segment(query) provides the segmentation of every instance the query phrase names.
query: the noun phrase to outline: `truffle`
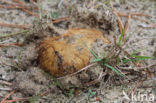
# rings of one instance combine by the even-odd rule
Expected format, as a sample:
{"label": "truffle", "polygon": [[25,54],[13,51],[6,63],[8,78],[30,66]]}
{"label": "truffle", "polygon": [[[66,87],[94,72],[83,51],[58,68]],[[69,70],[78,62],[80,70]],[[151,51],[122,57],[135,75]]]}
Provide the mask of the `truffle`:
{"label": "truffle", "polygon": [[[81,69],[89,64],[90,58],[90,51],[86,48],[89,47],[90,49],[92,44],[96,39],[102,39],[104,42],[109,43],[109,40],[105,38],[104,37],[102,33],[98,30],[94,29],[86,29],[74,28],[73,29],[69,29],[66,33],[58,37],[51,37],[47,38],[40,43],[39,52],[39,58],[38,56],[40,67],[51,74],[56,77],[59,77],[67,75],[75,72]],[[86,47],[85,45],[87,45],[88,46]]]}

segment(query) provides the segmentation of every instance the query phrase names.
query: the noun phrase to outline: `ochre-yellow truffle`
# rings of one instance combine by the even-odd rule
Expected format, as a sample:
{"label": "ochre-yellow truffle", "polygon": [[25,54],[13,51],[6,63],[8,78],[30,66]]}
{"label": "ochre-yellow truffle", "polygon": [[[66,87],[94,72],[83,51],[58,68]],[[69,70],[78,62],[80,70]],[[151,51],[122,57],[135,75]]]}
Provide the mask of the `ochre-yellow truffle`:
{"label": "ochre-yellow truffle", "polygon": [[54,76],[57,77],[65,76],[65,75],[73,73],[79,70],[88,65],[88,64],[90,60],[90,52],[84,45],[84,44],[88,46],[90,48],[92,43],[97,39],[102,39],[105,43],[109,43],[109,41],[105,38],[103,36],[101,32],[97,30],[93,29],[70,29],[63,35],[59,37],[51,37],[44,40],[40,43],[39,56],[39,61],[40,67]]}

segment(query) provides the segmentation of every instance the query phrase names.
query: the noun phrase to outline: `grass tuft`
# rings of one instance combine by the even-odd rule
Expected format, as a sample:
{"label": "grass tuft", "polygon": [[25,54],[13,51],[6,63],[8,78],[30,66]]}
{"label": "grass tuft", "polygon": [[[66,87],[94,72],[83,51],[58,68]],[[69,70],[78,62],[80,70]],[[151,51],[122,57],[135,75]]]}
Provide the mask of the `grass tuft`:
{"label": "grass tuft", "polygon": [[91,55],[94,55],[96,59],[95,59],[91,62],[102,62],[102,64],[103,64],[107,67],[111,69],[115,72],[117,72],[115,73],[121,76],[123,76],[123,74],[122,74],[116,69],[107,63],[109,60],[107,59],[102,59],[98,57],[94,51],[92,51],[84,42],[85,47],[93,54]]}
{"label": "grass tuft", "polygon": [[[91,61],[91,63],[96,62],[100,62],[98,63],[102,66],[104,66],[112,70],[118,75],[123,76],[121,77],[125,77],[125,76],[120,70],[119,71],[117,67],[121,68],[120,67],[120,65],[123,65],[123,62],[125,64],[129,62],[134,62],[132,63],[145,60],[150,59],[156,59],[156,58],[148,56],[139,56],[135,54],[137,53],[132,53],[130,54],[124,50],[123,50],[121,46],[123,39],[124,34],[124,30],[122,30],[122,32],[120,36],[117,44],[113,45],[111,50],[109,51],[112,51],[107,54],[109,55],[106,55],[102,58],[98,57],[95,52],[88,47],[85,43],[83,43],[84,45],[90,52],[95,58],[95,59]],[[124,53],[124,56],[119,54],[122,52]],[[126,59],[125,56],[129,58],[130,59]]]}

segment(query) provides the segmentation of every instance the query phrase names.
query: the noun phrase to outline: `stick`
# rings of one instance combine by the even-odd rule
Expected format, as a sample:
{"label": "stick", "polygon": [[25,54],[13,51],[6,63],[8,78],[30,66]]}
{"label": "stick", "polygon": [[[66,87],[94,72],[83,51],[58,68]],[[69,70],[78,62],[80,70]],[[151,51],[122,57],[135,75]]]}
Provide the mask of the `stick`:
{"label": "stick", "polygon": [[119,25],[120,31],[121,34],[124,28],[122,21],[118,14],[116,9],[113,7],[112,0],[110,0],[110,4],[113,10],[115,15],[117,16]]}
{"label": "stick", "polygon": [[19,0],[12,0],[15,2],[22,5],[23,6],[27,6],[25,3]]}
{"label": "stick", "polygon": [[25,101],[30,99],[28,98],[15,98],[17,99],[10,100],[6,100],[6,103],[11,103],[19,101]]}
{"label": "stick", "polygon": [[33,25],[31,24],[24,25],[14,24],[9,24],[0,22],[0,26],[9,27],[14,28],[27,29],[31,27]]}
{"label": "stick", "polygon": [[[22,10],[29,14],[37,17],[38,19],[39,15],[28,10],[24,8],[21,8]],[[17,3],[22,5],[23,6],[27,6],[25,3],[18,0],[13,0],[14,2],[18,2]]]}
{"label": "stick", "polygon": [[[137,20],[139,20],[143,22],[149,23],[149,21],[147,20],[142,19],[137,17],[135,17],[135,15],[131,13],[131,17]],[[118,12],[118,14],[119,16],[128,17],[129,15],[122,13]],[[144,14],[145,17],[147,14]],[[148,16],[150,16],[149,14]],[[137,16],[138,16],[138,15],[137,14]],[[143,16],[143,15],[142,14],[142,16]]]}
{"label": "stick", "polygon": [[22,10],[29,14],[34,16],[38,18],[39,16],[39,15],[28,10],[24,8],[22,8]]}
{"label": "stick", "polygon": [[19,43],[12,43],[8,44],[0,44],[0,47],[4,47],[15,46],[23,46],[23,44]]}
{"label": "stick", "polygon": [[34,6],[33,8],[26,5],[22,5],[22,7],[20,3],[20,5],[18,4],[14,4],[16,3],[9,2],[5,0],[0,0],[0,1],[9,5],[9,6],[4,5],[6,6],[0,5],[4,8],[22,8],[29,9],[33,9],[37,10],[38,8]]}
{"label": "stick", "polygon": [[131,20],[131,13],[129,13],[127,22],[126,23],[124,29],[123,41],[125,42],[125,39],[126,33],[128,29],[130,20]]}
{"label": "stick", "polygon": [[2,103],[7,103],[5,102],[7,98],[8,98],[13,94],[14,94],[15,91],[13,91],[9,93],[1,102]]}
{"label": "stick", "polygon": [[137,16],[141,16],[152,17],[152,15],[145,14],[139,13],[130,13],[133,15]]}
{"label": "stick", "polygon": [[[141,16],[152,17],[152,15],[139,13],[131,13],[132,17],[135,16]],[[124,13],[118,12],[117,12],[119,15],[120,16],[128,17],[128,15]]]}
{"label": "stick", "polygon": [[66,21],[70,19],[70,17],[63,17],[65,18],[61,18],[52,20],[52,24],[53,22],[54,24],[62,21]]}
{"label": "stick", "polygon": [[17,6],[13,6],[9,5],[9,6],[0,5],[0,8],[12,9],[15,8],[25,8],[23,7]]}
{"label": "stick", "polygon": [[12,83],[8,83],[10,82],[0,80],[0,84],[4,84],[10,86],[12,86]]}

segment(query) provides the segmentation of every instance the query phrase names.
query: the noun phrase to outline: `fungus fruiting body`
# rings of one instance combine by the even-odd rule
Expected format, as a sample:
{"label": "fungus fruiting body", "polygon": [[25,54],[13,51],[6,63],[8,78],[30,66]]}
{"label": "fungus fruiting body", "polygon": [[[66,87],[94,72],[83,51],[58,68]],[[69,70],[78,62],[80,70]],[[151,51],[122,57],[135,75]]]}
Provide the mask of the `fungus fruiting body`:
{"label": "fungus fruiting body", "polygon": [[102,33],[98,30],[92,29],[74,29],[76,28],[67,30],[67,32],[61,36],[57,37],[50,37],[44,40],[40,43],[39,56],[39,61],[40,67],[51,74],[56,77],[59,77],[67,75],[75,72],[81,69],[89,64],[90,58],[90,52],[84,45],[84,44],[91,48],[92,43],[97,39],[102,39],[104,42],[109,43],[109,41],[105,38],[104,38]]}

